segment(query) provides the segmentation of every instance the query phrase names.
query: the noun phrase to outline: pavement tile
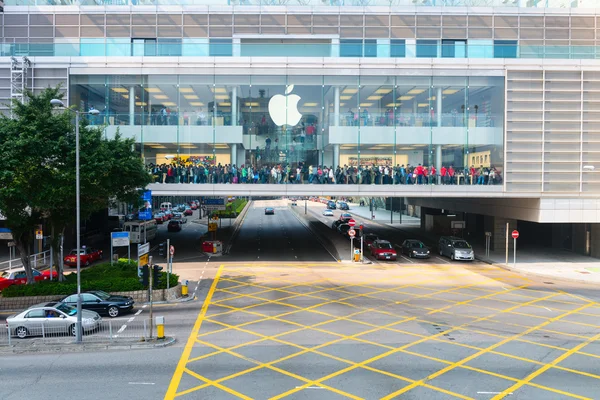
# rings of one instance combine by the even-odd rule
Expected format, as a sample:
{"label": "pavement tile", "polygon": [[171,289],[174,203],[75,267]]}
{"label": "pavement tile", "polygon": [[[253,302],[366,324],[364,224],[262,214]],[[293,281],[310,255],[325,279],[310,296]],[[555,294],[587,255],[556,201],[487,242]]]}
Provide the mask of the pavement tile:
{"label": "pavement tile", "polygon": [[600,357],[600,341],[595,341],[588,344],[582,349],[579,351],[595,355]]}
{"label": "pavement tile", "polygon": [[562,348],[567,350],[572,348],[585,341],[585,339],[581,338],[572,337],[552,332],[535,331],[528,334],[521,336],[514,341],[527,341],[534,342],[539,344],[552,346]]}
{"label": "pavement tile", "polygon": [[325,353],[354,362],[358,363],[386,352],[390,350],[390,348],[362,342],[350,339],[346,339],[319,349],[319,351]]}
{"label": "pavement tile", "polygon": [[306,347],[314,347],[340,338],[340,336],[318,331],[313,330],[308,328],[303,330],[296,332],[289,333],[278,337],[278,339],[295,344]]}
{"label": "pavement tile", "polygon": [[[314,286],[301,284],[301,285],[294,286],[285,288],[284,290],[291,292],[293,292],[299,294],[306,294],[314,292],[321,290],[320,288]],[[316,296],[320,296],[322,292],[320,293],[315,293],[314,295]]]}
{"label": "pavement tile", "polygon": [[[480,321],[474,321],[464,328],[467,329],[477,330],[485,332],[496,335],[501,335],[507,337],[509,337],[520,334],[524,332],[530,328],[526,327],[516,326],[502,323],[495,320],[494,321],[486,320]],[[499,342],[502,338],[498,340]]]}
{"label": "pavement tile", "polygon": [[291,297],[298,296],[298,294],[296,293],[285,291],[274,289],[276,290],[271,290],[267,292],[261,293],[259,293],[253,296],[255,296],[263,299],[266,301],[285,301],[281,299],[285,299]]}
{"label": "pavement tile", "polygon": [[241,331],[235,330],[230,330],[224,333],[212,333],[198,338],[204,342],[213,344],[222,348],[235,346],[244,343],[256,340],[260,338],[260,335],[255,335]]}
{"label": "pavement tile", "polygon": [[253,321],[256,321],[265,318],[265,317],[258,315],[248,313],[241,311],[235,311],[228,314],[213,316],[207,316],[207,320],[202,323],[201,329],[200,333],[205,333],[211,331],[211,329],[205,330],[205,323],[207,323],[219,326],[222,328],[226,328],[223,326],[210,321],[215,321],[224,323],[230,325],[234,325],[234,326]]}
{"label": "pavement tile", "polygon": [[265,304],[261,304],[251,307],[246,310],[268,316],[274,316],[298,310],[295,308],[280,304],[270,303]]}
{"label": "pavement tile", "polygon": [[537,326],[544,323],[548,321],[548,318],[539,317],[527,316],[511,313],[503,313],[495,316],[491,318],[498,323],[505,325],[519,325],[524,327],[524,330],[531,327]]}
{"label": "pavement tile", "polygon": [[336,316],[346,316],[361,310],[354,307],[351,307],[343,304],[335,303],[327,304],[317,307],[313,308],[313,310],[327,313]]}
{"label": "pavement tile", "polygon": [[557,302],[549,300],[542,300],[544,301],[539,301],[535,303],[536,305],[549,308],[554,310],[558,310],[563,311],[563,313],[567,312],[572,311],[581,307],[583,305],[579,304],[568,304],[560,302]]}
{"label": "pavement tile", "polygon": [[424,379],[447,366],[447,364],[414,355],[401,352],[396,352],[396,353],[389,355],[366,364],[379,370],[385,371],[411,379],[416,380]]}
{"label": "pavement tile", "polygon": [[429,336],[435,335],[439,333],[443,330],[447,330],[450,329],[446,326],[440,325],[432,321],[431,323],[411,320],[412,321],[408,321],[400,322],[389,327],[390,329],[394,329],[416,334],[416,335]]}
{"label": "pavement tile", "polygon": [[499,312],[515,306],[513,305],[495,300],[495,298],[487,298],[485,299],[474,299],[468,303],[469,306],[474,307],[480,307],[484,308],[489,309],[490,312]]}
{"label": "pavement tile", "polygon": [[[289,305],[303,308],[307,308],[324,303],[328,302],[329,300],[305,296],[292,297],[294,298],[284,299],[280,300],[281,303],[289,304]],[[320,293],[319,296],[322,296],[322,293]]]}
{"label": "pavement tile", "polygon": [[493,394],[482,394],[477,392],[501,392],[511,387],[514,383],[514,381],[509,380],[493,376],[462,368],[456,368],[450,370],[439,376],[429,381],[428,384],[472,398],[485,399],[493,398]]}
{"label": "pavement tile", "polygon": [[527,385],[524,385],[514,391],[510,398],[514,400],[527,400],[531,399],[533,400],[537,399],[550,400],[571,400],[574,398],[554,392],[536,387]]}
{"label": "pavement tile", "polygon": [[382,374],[362,368],[356,368],[323,382],[324,384],[365,399],[375,399],[383,397],[400,389],[408,385],[410,383],[387,375]]}
{"label": "pavement tile", "polygon": [[220,350],[215,349],[212,347],[206,345],[202,345],[196,342],[192,348],[189,358],[190,360],[198,357],[213,353],[218,351]]}
{"label": "pavement tile", "polygon": [[[559,366],[579,371],[585,372],[591,374],[600,376],[600,360],[597,358],[584,355],[580,354],[572,354],[558,364]],[[600,388],[600,378],[597,382],[598,387]],[[587,346],[581,350],[586,352]]]}
{"label": "pavement tile", "polygon": [[221,353],[201,360],[189,362],[186,364],[186,368],[210,380],[215,380],[227,377],[228,376],[254,367],[257,364],[232,355],[227,353]]}
{"label": "pavement tile", "polygon": [[564,351],[551,348],[531,343],[527,343],[515,340],[504,344],[496,348],[495,351],[540,362],[548,363],[552,361],[563,354]]}
{"label": "pavement tile", "polygon": [[597,326],[596,330],[597,329],[600,329],[600,316],[583,315],[581,314],[575,313],[561,318],[561,321],[565,321],[574,322]]}
{"label": "pavement tile", "polygon": [[348,317],[353,320],[360,321],[368,323],[379,326],[384,326],[396,322],[400,321],[405,318],[401,317],[403,316],[389,315],[389,314],[376,311],[368,311]]}
{"label": "pavement tile", "polygon": [[455,339],[454,342],[466,344],[482,348],[486,348],[505,339],[498,337],[492,336],[482,333],[470,331],[467,329],[458,329],[450,332],[451,337]]}
{"label": "pavement tile", "polygon": [[591,314],[596,315],[600,317],[600,306],[591,306],[582,311],[583,312],[587,314]]}
{"label": "pavement tile", "polygon": [[274,366],[302,377],[309,380],[317,380],[343,369],[349,366],[349,364],[321,355],[313,353],[305,353],[298,356],[279,362],[272,364]]}
{"label": "pavement tile", "polygon": [[446,300],[459,302],[468,300],[473,298],[477,296],[454,292],[442,292],[444,293],[439,293],[431,295],[432,298],[434,298]]}
{"label": "pavement tile", "polygon": [[456,399],[458,398],[426,387],[418,386],[414,388],[393,398],[395,400],[445,400]]}
{"label": "pavement tile", "polygon": [[399,293],[392,291],[373,293],[368,296],[379,299],[387,303],[398,302],[404,302],[414,298],[416,295],[405,293]]}
{"label": "pavement tile", "polygon": [[238,308],[246,307],[252,305],[256,305],[267,302],[266,300],[244,296],[239,298],[229,299],[223,300],[217,304],[226,305],[232,307],[240,307]]}
{"label": "pavement tile", "polygon": [[334,319],[336,318],[325,315],[313,312],[309,310],[302,310],[286,315],[278,317],[280,319],[295,322],[307,326],[307,327],[316,324]]}
{"label": "pavement tile", "polygon": [[242,346],[235,349],[233,351],[245,357],[264,363],[268,363],[302,351],[301,348],[280,343],[274,340],[265,340],[258,343],[251,344]]}
{"label": "pavement tile", "polygon": [[[512,310],[513,313],[521,313],[544,318],[554,318],[564,314],[564,310],[552,309],[539,306],[527,305],[529,306],[524,306],[518,307]],[[513,307],[516,305],[508,305],[508,307]]]}
{"label": "pavement tile", "polygon": [[222,383],[225,386],[254,399],[267,399],[290,390],[305,383],[298,379],[267,368],[261,368],[261,369],[253,371],[226,381]]}
{"label": "pavement tile", "polygon": [[[202,389],[196,390],[185,395],[176,397],[179,399],[188,399],[192,400],[203,399],[217,399],[221,400],[238,399],[240,398],[234,395],[213,386],[209,386]],[[190,388],[186,387],[184,383],[184,379],[182,379],[178,387],[178,392],[182,392]],[[194,379],[195,384],[191,387],[199,386],[205,383],[185,374],[184,373],[184,377],[187,381],[186,375],[191,379]]]}
{"label": "pavement tile", "polygon": [[296,325],[285,322],[274,320],[266,320],[252,323],[244,326],[244,330],[245,329],[255,333],[267,336],[277,335],[286,332],[301,328]]}
{"label": "pavement tile", "polygon": [[532,380],[532,382],[540,385],[585,397],[595,399],[600,398],[600,381],[597,379],[553,368],[551,368]]}
{"label": "pavement tile", "polygon": [[455,342],[451,342],[428,340],[430,341],[423,342],[410,347],[406,350],[416,353],[452,362],[457,362],[479,351],[479,350],[456,345]]}
{"label": "pavement tile", "polygon": [[574,324],[567,321],[560,320],[551,323],[543,327],[544,330],[550,330],[570,334],[578,335],[580,336],[591,337],[598,334],[598,328],[582,325]]}
{"label": "pavement tile", "polygon": [[399,347],[416,341],[421,339],[420,337],[402,333],[395,332],[383,329],[376,331],[372,332],[361,335],[356,335],[360,339],[375,343],[380,343],[385,345]]}
{"label": "pavement tile", "polygon": [[335,333],[350,336],[373,329],[373,328],[366,325],[344,320],[339,320],[320,325],[318,328]]}
{"label": "pavement tile", "polygon": [[464,365],[466,365],[483,370],[489,371],[497,374],[518,379],[522,379],[541,367],[540,365],[521,360],[490,353],[485,353],[471,360]]}
{"label": "pavement tile", "polygon": [[401,288],[395,290],[396,293],[400,293],[416,295],[416,296],[421,295],[428,295],[444,289],[445,288],[434,287],[436,288],[427,288],[421,287],[410,286]]}
{"label": "pavement tile", "polygon": [[589,303],[591,301],[579,296],[574,296],[567,294],[560,294],[552,298],[553,301],[558,301],[576,303],[582,305]]}
{"label": "pavement tile", "polygon": [[227,307],[223,307],[218,304],[216,304],[210,303],[209,307],[205,315],[208,317],[212,316],[212,315],[224,313],[233,311],[232,310],[232,309]]}
{"label": "pavement tile", "polygon": [[291,394],[285,397],[286,400],[315,400],[316,397],[319,400],[347,400],[348,397],[326,389],[322,388],[306,388]]}

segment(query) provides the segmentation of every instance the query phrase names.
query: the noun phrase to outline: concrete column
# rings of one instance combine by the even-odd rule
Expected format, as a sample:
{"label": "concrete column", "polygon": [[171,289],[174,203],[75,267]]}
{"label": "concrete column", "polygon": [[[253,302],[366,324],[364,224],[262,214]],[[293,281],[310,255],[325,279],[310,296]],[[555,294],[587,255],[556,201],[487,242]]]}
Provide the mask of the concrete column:
{"label": "concrete column", "polygon": [[512,259],[513,249],[513,241],[512,237],[510,237],[512,230],[517,229],[517,220],[495,217],[494,220],[494,228],[492,232],[491,246],[491,250],[501,252],[505,251],[506,241],[506,223],[509,222],[509,263]]}
{"label": "concrete column", "polygon": [[339,167],[339,162],[340,156],[339,158],[340,145],[338,144],[334,144],[333,147],[333,160],[332,167],[335,169],[338,165]]}
{"label": "concrete column", "polygon": [[[440,145],[436,145],[435,152],[435,167],[437,171],[438,175],[439,175],[442,165],[442,146]],[[438,176],[438,182],[436,183],[440,184],[440,176]]]}
{"label": "concrete column", "polygon": [[134,125],[135,119],[135,88],[136,87],[132,86],[129,89],[129,125]]}
{"label": "concrete column", "polygon": [[230,161],[231,165],[236,165],[237,167],[237,144],[230,144],[230,153],[231,159]]}
{"label": "concrete column", "polygon": [[332,125],[335,126],[339,126],[340,124],[340,88],[335,86],[334,91],[334,121]]}
{"label": "concrete column", "polygon": [[442,125],[442,88],[438,86],[436,95],[437,109],[437,127],[441,127]]}
{"label": "concrete column", "polygon": [[231,125],[233,126],[237,126],[238,124],[238,113],[237,92],[237,87],[233,87],[232,89],[231,98],[231,117],[232,121]]}

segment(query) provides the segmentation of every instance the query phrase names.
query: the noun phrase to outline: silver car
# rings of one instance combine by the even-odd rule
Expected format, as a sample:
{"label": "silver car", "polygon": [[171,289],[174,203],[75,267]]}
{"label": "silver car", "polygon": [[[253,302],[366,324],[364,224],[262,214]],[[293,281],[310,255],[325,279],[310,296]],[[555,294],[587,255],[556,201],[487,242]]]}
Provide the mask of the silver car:
{"label": "silver car", "polygon": [[[33,306],[22,312],[11,316],[6,319],[11,335],[23,338],[30,336],[50,336],[64,334],[76,335],[77,309],[61,302],[51,302],[40,304]],[[88,310],[82,310],[82,327],[84,333],[92,331],[99,327],[102,320],[98,313]]]}
{"label": "silver car", "polygon": [[471,246],[468,242],[463,239],[457,237],[449,236],[442,236],[439,240],[438,247],[440,256],[446,256],[453,260],[475,260],[474,252]]}

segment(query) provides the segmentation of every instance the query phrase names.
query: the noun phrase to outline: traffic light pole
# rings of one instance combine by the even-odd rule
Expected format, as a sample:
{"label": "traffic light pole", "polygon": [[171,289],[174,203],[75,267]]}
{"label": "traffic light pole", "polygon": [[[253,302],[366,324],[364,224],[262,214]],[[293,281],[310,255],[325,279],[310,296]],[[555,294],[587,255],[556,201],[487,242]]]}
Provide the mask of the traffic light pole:
{"label": "traffic light pole", "polygon": [[172,257],[170,253],[170,239],[167,239],[166,251],[167,259],[167,290],[169,290],[170,286],[170,267],[171,257]]}
{"label": "traffic light pole", "polygon": [[149,265],[148,263],[149,269],[149,305],[150,327],[150,333],[149,338],[151,339],[153,335],[153,281],[152,256],[149,256]]}

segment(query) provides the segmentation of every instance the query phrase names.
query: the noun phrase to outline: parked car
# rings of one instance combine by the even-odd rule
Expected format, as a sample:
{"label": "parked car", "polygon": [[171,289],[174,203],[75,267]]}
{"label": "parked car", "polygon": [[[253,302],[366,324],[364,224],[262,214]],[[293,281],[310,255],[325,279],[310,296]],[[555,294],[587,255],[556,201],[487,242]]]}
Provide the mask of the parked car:
{"label": "parked car", "polygon": [[364,246],[366,246],[366,248],[370,248],[372,245],[374,241],[379,240],[379,238],[377,235],[370,233],[364,235],[363,242]]}
{"label": "parked car", "polygon": [[183,214],[187,216],[192,216],[193,214],[193,209],[189,207],[184,210]]}
{"label": "parked car", "polygon": [[330,217],[334,216],[334,215],[333,211],[329,209],[325,209],[324,211],[323,209],[322,215],[325,216],[332,216]]}
{"label": "parked car", "polygon": [[167,227],[168,232],[178,232],[182,230],[181,222],[178,220],[170,220]]}
{"label": "parked car", "polygon": [[265,215],[274,215],[275,211],[274,212],[274,208],[270,207],[266,207],[268,208],[265,208]]}
{"label": "parked car", "polygon": [[402,244],[402,253],[410,257],[421,258],[430,258],[430,249],[422,242],[418,240],[411,239],[405,240]]}
{"label": "parked car", "polygon": [[[82,298],[82,308],[86,310],[90,310],[102,315],[107,315],[114,318],[133,309],[135,303],[132,297],[115,295],[112,295],[101,290],[96,290],[92,291],[88,291],[81,294]],[[70,306],[76,307],[77,303],[77,294],[73,294],[62,299],[61,302]]]}
{"label": "parked car", "polygon": [[157,224],[163,224],[167,219],[167,218],[164,213],[156,213],[154,216],[154,218]]}
{"label": "parked car", "polygon": [[383,240],[377,240],[372,243],[371,248],[371,255],[376,259],[392,260],[392,261],[397,259],[397,255],[396,251],[393,246],[389,241]]}
{"label": "parked car", "polygon": [[[15,285],[19,285],[27,283],[25,268],[21,267],[10,270],[7,270],[0,273],[0,291],[1,291],[10,286]],[[48,270],[41,272],[34,269],[32,271],[34,280],[39,281],[50,280],[50,271]],[[53,270],[52,275],[53,279],[58,277],[58,273]]]}
{"label": "parked car", "polygon": [[330,199],[327,203],[327,208],[333,210],[337,208],[336,205],[335,201],[331,200]]}
{"label": "parked car", "polygon": [[[86,248],[84,245],[80,250],[79,256],[81,265],[88,266],[95,261],[103,259],[103,254],[102,250],[95,249],[91,248]],[[77,264],[77,249],[72,249],[68,255],[64,257],[64,264],[70,267],[75,267]]]}
{"label": "parked car", "polygon": [[[54,335],[64,333],[76,336],[77,309],[69,305],[59,302],[49,302],[33,306],[17,314],[9,316],[6,320],[11,335],[21,338],[45,334],[50,334]],[[83,309],[82,312],[82,330],[84,333],[92,331],[98,328],[102,320],[99,314],[93,311]]]}
{"label": "parked car", "polygon": [[474,252],[470,244],[465,240],[457,237],[449,236],[443,236],[439,239],[438,246],[440,256],[446,256],[453,260],[475,260]]}

